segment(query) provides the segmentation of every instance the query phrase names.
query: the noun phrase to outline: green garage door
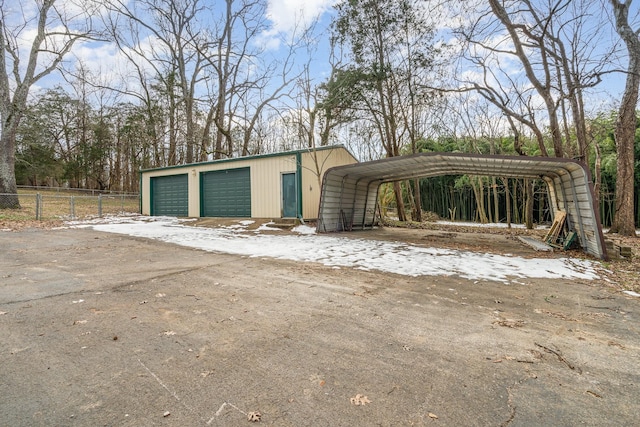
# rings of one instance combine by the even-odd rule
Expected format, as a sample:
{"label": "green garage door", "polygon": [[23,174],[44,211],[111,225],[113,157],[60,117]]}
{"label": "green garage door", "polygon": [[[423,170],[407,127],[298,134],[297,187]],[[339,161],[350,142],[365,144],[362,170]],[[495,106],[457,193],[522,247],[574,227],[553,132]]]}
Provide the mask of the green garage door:
{"label": "green garage door", "polygon": [[151,216],[157,216],[163,215],[184,217],[188,216],[188,175],[186,174],[157,177],[151,178]]}
{"label": "green garage door", "polygon": [[250,168],[243,168],[206,172],[201,175],[201,216],[206,217],[251,217],[251,195]]}

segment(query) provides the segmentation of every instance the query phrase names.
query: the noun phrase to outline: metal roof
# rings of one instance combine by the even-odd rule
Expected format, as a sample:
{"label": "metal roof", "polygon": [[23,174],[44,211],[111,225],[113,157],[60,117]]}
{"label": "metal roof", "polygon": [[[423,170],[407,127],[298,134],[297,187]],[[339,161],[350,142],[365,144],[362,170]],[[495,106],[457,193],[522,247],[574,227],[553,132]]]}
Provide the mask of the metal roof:
{"label": "metal roof", "polygon": [[318,151],[341,149],[345,150],[353,159],[357,161],[356,157],[351,152],[348,148],[341,144],[333,145],[309,148],[300,149],[264,154],[260,154],[211,160],[200,162],[179,164],[175,165],[153,168],[142,169],[138,172],[143,173],[155,171],[177,169],[187,166],[188,167],[213,164],[230,163],[251,160],[295,155],[299,154],[312,153]]}
{"label": "metal roof", "polygon": [[325,174],[323,179],[317,232],[342,231],[372,227],[375,221],[378,189],[382,183],[417,178],[423,178],[444,175],[472,175],[514,178],[541,178],[548,184],[550,203],[554,215],[558,210],[566,212],[570,229],[576,231],[581,246],[587,253],[606,260],[606,251],[598,211],[594,202],[593,189],[589,169],[582,163],[570,159],[543,157],[481,155],[454,153],[421,153],[413,155],[401,156],[331,168]]}

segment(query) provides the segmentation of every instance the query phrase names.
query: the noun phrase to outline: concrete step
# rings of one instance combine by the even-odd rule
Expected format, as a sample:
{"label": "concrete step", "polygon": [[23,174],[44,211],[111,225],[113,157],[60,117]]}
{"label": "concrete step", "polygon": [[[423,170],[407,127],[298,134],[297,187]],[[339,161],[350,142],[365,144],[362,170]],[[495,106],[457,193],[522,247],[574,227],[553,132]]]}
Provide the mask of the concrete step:
{"label": "concrete step", "polygon": [[276,218],[271,220],[272,224],[269,225],[272,227],[286,229],[290,229],[300,224],[300,220],[296,218]]}

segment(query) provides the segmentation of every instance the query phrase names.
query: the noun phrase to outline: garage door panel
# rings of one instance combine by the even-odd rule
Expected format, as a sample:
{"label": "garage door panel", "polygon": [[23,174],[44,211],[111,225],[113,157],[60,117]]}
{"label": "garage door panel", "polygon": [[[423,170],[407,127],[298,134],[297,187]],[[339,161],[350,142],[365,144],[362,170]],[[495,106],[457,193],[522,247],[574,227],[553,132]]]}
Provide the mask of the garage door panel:
{"label": "garage door panel", "polygon": [[158,216],[163,215],[184,217],[188,216],[188,174],[155,177],[151,178],[151,184],[152,204],[151,215]]}
{"label": "garage door panel", "polygon": [[250,168],[240,168],[206,172],[202,174],[201,182],[202,196],[202,216],[209,217],[251,217],[251,195]]}

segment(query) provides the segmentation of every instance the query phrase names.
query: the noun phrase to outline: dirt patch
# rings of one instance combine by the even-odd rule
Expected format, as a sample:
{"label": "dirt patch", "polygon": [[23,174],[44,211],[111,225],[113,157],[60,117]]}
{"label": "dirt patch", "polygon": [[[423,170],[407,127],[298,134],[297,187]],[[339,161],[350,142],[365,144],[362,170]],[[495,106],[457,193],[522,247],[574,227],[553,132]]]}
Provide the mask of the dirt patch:
{"label": "dirt patch", "polygon": [[65,223],[61,220],[49,221],[23,220],[6,220],[0,219],[0,230],[5,232],[10,231],[18,231],[30,229],[49,229],[62,226]]}
{"label": "dirt patch", "polygon": [[[247,219],[231,218],[198,218],[184,224],[199,227],[222,228],[228,228],[235,229],[239,231],[254,232],[258,232],[266,234],[281,234],[289,232],[295,227],[301,224],[299,220],[291,219],[245,218]],[[315,223],[308,222],[304,225],[315,228]]]}
{"label": "dirt patch", "polygon": [[[0,395],[0,412],[6,425],[247,425],[255,418],[260,425],[288,426],[407,425],[633,425],[637,419],[636,402],[640,387],[638,300],[619,292],[605,280],[524,280],[519,284],[471,281],[455,277],[410,277],[312,264],[205,252],[149,240],[79,229],[71,230],[27,230],[0,234],[4,250],[0,256]],[[415,235],[416,241],[455,241],[458,236]],[[375,238],[392,238],[386,228]]]}

